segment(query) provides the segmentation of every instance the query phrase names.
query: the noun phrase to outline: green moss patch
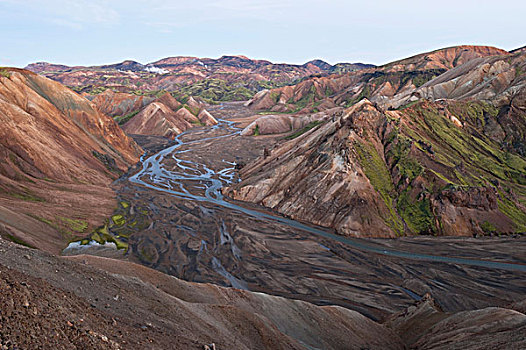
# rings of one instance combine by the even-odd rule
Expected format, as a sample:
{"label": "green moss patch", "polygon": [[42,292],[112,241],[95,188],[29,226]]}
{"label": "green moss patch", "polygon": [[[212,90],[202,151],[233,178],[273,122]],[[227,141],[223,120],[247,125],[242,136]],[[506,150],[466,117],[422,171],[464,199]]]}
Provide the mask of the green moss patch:
{"label": "green moss patch", "polygon": [[117,214],[110,217],[112,218],[112,222],[117,226],[122,226],[124,225],[126,221],[123,216],[124,215]]}
{"label": "green moss patch", "polygon": [[108,242],[115,244],[118,249],[127,250],[128,248],[128,238],[134,233],[145,229],[150,225],[149,212],[147,208],[141,207],[132,208],[132,204],[128,201],[120,200],[118,206],[111,217],[107,219],[105,223],[91,232],[90,236],[81,240],[81,244],[89,244],[89,242],[94,241],[100,244],[104,244]]}
{"label": "green moss patch", "polygon": [[432,212],[430,200],[426,197],[414,199],[410,198],[410,189],[406,189],[398,198],[397,205],[398,212],[403,219],[410,231],[416,234],[429,234],[435,232],[434,219]]}
{"label": "green moss patch", "polygon": [[10,78],[11,76],[11,74],[6,68],[0,67],[0,76],[7,78]]}
{"label": "green moss patch", "polygon": [[322,121],[313,121],[311,122],[302,128],[289,135],[285,137],[285,139],[290,140],[294,139],[315,128],[323,123]]}
{"label": "green moss patch", "polygon": [[81,233],[85,232],[88,228],[89,225],[87,221],[79,219],[73,219],[59,216],[58,218],[62,223],[66,225],[68,229],[73,231],[77,233]]}
{"label": "green moss patch", "polygon": [[403,234],[404,230],[403,224],[396,212],[394,205],[393,196],[395,195],[394,186],[389,172],[383,159],[372,145],[363,143],[355,142],[354,147],[357,153],[361,165],[366,175],[374,188],[380,195],[388,209],[388,213],[386,214],[385,221],[397,234]]}
{"label": "green moss patch", "polygon": [[123,116],[120,116],[114,117],[114,120],[120,125],[122,125],[126,123],[139,113],[139,110],[132,112],[127,114]]}
{"label": "green moss patch", "polygon": [[508,217],[515,223],[517,232],[526,233],[526,213],[519,209],[515,203],[509,199],[507,195],[501,191],[499,191],[498,208],[503,213]]}

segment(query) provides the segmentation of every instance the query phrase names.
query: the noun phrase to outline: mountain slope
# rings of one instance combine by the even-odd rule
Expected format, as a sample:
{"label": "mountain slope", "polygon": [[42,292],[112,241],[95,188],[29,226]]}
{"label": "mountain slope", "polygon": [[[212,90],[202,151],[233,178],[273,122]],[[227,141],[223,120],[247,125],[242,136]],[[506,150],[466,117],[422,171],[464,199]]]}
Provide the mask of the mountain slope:
{"label": "mountain slope", "polygon": [[[141,150],[132,139],[128,138],[111,118],[97,111],[92,103],[56,82],[27,71],[16,69],[2,69],[6,73],[0,76],[0,120],[3,126],[0,130],[0,210],[0,223],[4,222],[3,234],[11,227],[9,235],[16,236],[42,224],[43,213],[49,211],[44,221],[52,223],[44,231],[61,231],[51,221],[62,221],[55,217],[58,209],[66,225],[76,221],[69,216],[74,215],[83,217],[81,226],[92,219],[88,214],[85,218],[83,214],[94,210],[100,219],[100,208],[83,208],[86,199],[92,195],[101,202],[101,208],[108,210],[108,201],[112,196],[111,191],[107,188],[112,180],[138,160]],[[86,187],[81,195],[63,194],[65,187],[57,184],[67,184],[74,187]],[[28,213],[35,216],[37,212],[40,219],[23,216],[14,222],[9,219],[11,210],[23,215]],[[36,245],[42,238],[39,231],[30,233]],[[72,206],[79,212],[66,214],[66,206]],[[49,243],[58,244],[66,237],[49,239]]]}
{"label": "mountain slope", "polygon": [[[133,141],[127,138],[112,119],[98,112],[91,103],[57,83],[26,71],[12,70],[9,78],[2,77],[0,89],[2,109],[3,134],[1,140],[4,151],[4,173],[14,171],[17,163],[27,165],[27,172],[39,173],[52,179],[65,180],[80,179],[96,183],[104,182],[115,176],[108,173],[103,163],[92,154],[93,151],[104,153],[115,160],[117,166],[123,170],[136,161],[140,151]],[[18,168],[22,173],[26,170]]]}
{"label": "mountain slope", "polygon": [[333,66],[320,60],[315,60],[302,65],[286,64],[278,64],[263,60],[255,60],[242,56],[223,56],[217,59],[192,57],[169,57],[144,65],[134,61],[125,61],[117,64],[87,67],[70,67],[42,62],[28,65],[26,69],[39,73],[69,86],[78,92],[97,94],[106,89],[122,92],[142,94],[146,94],[163,90],[172,92],[176,91],[187,96],[200,96],[207,99],[217,101],[241,101],[251,97],[255,93],[266,88],[286,85],[303,78],[316,74],[324,75],[334,73],[353,71],[374,66],[359,63],[353,64],[344,63]]}
{"label": "mountain slope", "polygon": [[430,295],[426,294],[416,305],[390,317],[385,324],[401,336],[407,347],[413,349],[487,349],[510,348],[518,349],[526,346],[526,339],[520,335],[526,330],[526,315],[511,307],[507,308],[490,307],[482,309],[465,311],[454,314],[445,313]]}
{"label": "mountain slope", "polygon": [[476,58],[509,54],[505,50],[489,46],[483,46],[461,45],[437,50],[426,53],[420,54],[404,59],[390,63],[384,66],[380,67],[391,71],[398,70],[419,70],[442,69],[448,70],[461,65]]}
{"label": "mountain slope", "polygon": [[138,111],[154,100],[151,97],[139,96],[131,94],[115,92],[109,89],[95,96],[89,95],[85,97],[92,97],[91,100],[100,112],[108,116],[115,118],[123,118],[130,114]]}
{"label": "mountain slope", "polygon": [[[289,216],[336,229],[340,234],[362,236],[392,236],[410,234],[466,235],[522,232],[526,230],[526,211],[521,203],[526,194],[526,182],[524,175],[526,160],[516,154],[503,152],[498,142],[479,132],[470,117],[471,109],[485,107],[474,104],[441,105],[424,102],[400,111],[383,111],[368,101],[364,100],[351,108],[341,117],[332,122],[328,121],[271,151],[269,158],[256,160],[241,170],[242,182],[225,191],[236,199],[260,203]],[[488,114],[494,124],[497,116]]]}
{"label": "mountain slope", "polygon": [[203,349],[204,345],[215,343],[218,349],[300,349],[313,348],[336,349],[360,348],[381,349],[404,349],[400,339],[394,332],[356,312],[337,306],[318,306],[306,302],[210,284],[187,282],[130,262],[90,256],[62,258],[10,244],[0,239],[0,285],[3,291],[0,296],[1,315],[0,342],[10,342],[16,346],[32,348],[33,344],[59,349],[87,344],[97,349]]}
{"label": "mountain slope", "polygon": [[295,85],[272,89],[255,95],[248,103],[254,110],[268,110],[284,112],[298,112],[303,113],[316,112],[324,108],[331,108],[337,105],[348,107],[362,99],[367,98],[374,102],[388,101],[396,95],[405,95],[410,94],[418,87],[451,69],[473,60],[485,57],[508,55],[509,53],[503,50],[491,47],[481,46],[459,46],[434,51],[391,63],[380,67],[365,69],[343,75],[332,75],[324,77],[315,77],[309,78]]}
{"label": "mountain slope", "polygon": [[177,135],[193,127],[200,125],[213,125],[217,124],[217,120],[205,109],[203,104],[190,97],[184,106],[169,93],[165,93],[164,95],[152,102],[134,116],[131,117],[123,126],[123,130],[129,134],[152,135],[173,138]]}

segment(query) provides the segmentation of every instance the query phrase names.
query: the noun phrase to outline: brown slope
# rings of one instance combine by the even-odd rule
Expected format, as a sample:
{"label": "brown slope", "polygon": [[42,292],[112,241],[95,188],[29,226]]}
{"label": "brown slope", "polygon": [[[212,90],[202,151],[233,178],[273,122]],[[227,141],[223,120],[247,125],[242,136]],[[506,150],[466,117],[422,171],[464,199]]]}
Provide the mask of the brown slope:
{"label": "brown slope", "polygon": [[[493,108],[487,108],[479,122],[479,131],[490,136],[499,142],[502,148],[517,152],[522,155],[526,154],[526,132],[526,114],[524,106],[526,105],[526,52],[517,51],[515,54],[476,59],[453,69],[409,93],[397,95],[381,104],[386,108],[397,107],[423,99],[434,101],[449,100],[466,102],[473,101],[479,101],[488,106],[493,106]],[[496,116],[496,123],[492,123],[492,118],[486,117],[490,109]]]}
{"label": "brown slope", "polygon": [[28,70],[37,73],[51,72],[64,71],[73,68],[65,65],[56,64],[52,64],[47,62],[37,62],[35,63],[30,64],[24,68]]}
{"label": "brown slope", "polygon": [[123,130],[129,134],[154,135],[172,138],[188,129],[193,125],[181,116],[181,112],[175,112],[165,105],[159,102],[152,102],[128,122],[123,125]]}
{"label": "brown slope", "polygon": [[1,141],[4,149],[6,167],[5,172],[13,170],[17,163],[22,164],[22,172],[32,175],[39,173],[52,179],[70,181],[76,179],[94,183],[104,183],[113,177],[92,153],[94,151],[105,154],[115,160],[117,167],[123,170],[138,160],[140,150],[136,144],[124,134],[113,120],[97,111],[90,102],[60,84],[27,71],[19,70],[11,70],[9,78],[1,77],[0,93],[2,108],[1,115],[3,124]]}
{"label": "brown slope", "polygon": [[250,164],[241,170],[242,182],[235,186],[230,194],[236,199],[259,203],[277,210],[289,216],[324,226],[333,227],[345,234],[380,236],[395,236],[394,232],[386,223],[387,218],[383,217],[389,210],[371,184],[361,167],[352,159],[356,156],[352,153],[353,141],[359,138],[352,130],[351,122],[353,113],[364,115],[363,119],[371,130],[377,130],[383,123],[380,116],[371,104],[362,104],[351,111],[340,121],[326,123],[272,151],[270,157]]}
{"label": "brown slope", "polygon": [[197,99],[190,97],[184,106],[169,93],[166,93],[148,105],[136,115],[123,125],[123,130],[129,134],[152,135],[172,138],[181,133],[189,129],[198,125],[213,125],[217,124],[217,120],[204,108],[205,104]]}
{"label": "brown slope", "polygon": [[178,101],[169,93],[166,93],[157,99],[157,102],[163,103],[166,106],[175,111],[176,111],[183,105]]}
{"label": "brown slope", "polygon": [[493,307],[450,314],[443,312],[430,295],[426,294],[416,305],[409,308],[403,312],[393,315],[385,324],[400,335],[408,348],[415,349],[501,349],[507,348],[512,349],[520,349],[526,347],[526,338],[522,335],[526,330],[526,315],[508,308],[501,308]]}
{"label": "brown slope", "polygon": [[[482,106],[467,104],[437,105],[422,103],[402,111],[382,111],[368,101],[364,100],[348,110],[342,118],[324,124],[272,151],[269,157],[257,160],[241,170],[242,182],[227,190],[236,199],[260,203],[292,217],[333,228],[342,234],[362,236],[391,236],[403,234],[433,234],[462,235],[523,232],[526,228],[526,211],[520,202],[526,193],[522,170],[526,165],[526,160],[516,154],[507,154],[493,137],[482,135],[476,119],[471,118],[472,109]],[[498,123],[496,116],[487,114],[488,123]]]}
{"label": "brown slope", "polygon": [[95,104],[98,110],[102,113],[111,117],[125,116],[141,109],[153,99],[131,94],[115,92],[110,89],[108,89],[94,97],[90,100]]}
{"label": "brown slope", "polygon": [[197,116],[198,120],[199,118],[200,123],[209,126],[214,125],[218,123],[216,119],[205,109],[203,109]]}
{"label": "brown slope", "polygon": [[[202,349],[205,344],[215,343],[218,349],[298,349],[313,348],[336,349],[362,348],[377,349],[403,349],[401,341],[392,331],[354,311],[332,306],[319,307],[309,303],[231,288],[224,288],[213,285],[186,282],[133,263],[89,256],[78,256],[66,259],[10,244],[0,239],[0,285],[7,287],[0,297],[2,316],[11,313],[2,323],[0,330],[0,341],[29,349],[38,348],[38,345],[55,348],[75,348],[71,343],[83,341],[92,348],[153,349]],[[55,335],[54,329],[59,329],[67,334]],[[34,344],[30,343],[32,336],[36,336]]]}
{"label": "brown slope", "polygon": [[520,51],[514,54],[510,54],[477,59],[451,70],[437,78],[430,81],[414,92],[413,95],[433,100],[444,99],[449,99],[464,100],[469,99],[487,101],[491,101],[498,105],[509,104],[514,95],[520,90],[524,89],[526,85],[526,52]]}
{"label": "brown slope", "polygon": [[[127,137],[113,120],[97,111],[93,104],[58,83],[25,70],[7,69],[0,79],[0,120],[3,126],[0,132],[0,234],[29,241],[32,245],[53,251],[70,239],[60,232],[72,217],[82,218],[82,227],[94,225],[111,210],[113,194],[108,187],[112,180],[138,160],[141,151],[134,141]],[[53,223],[62,220],[65,225]],[[93,201],[100,204],[93,208]]]}
{"label": "brown slope", "polygon": [[306,113],[319,111],[323,100],[331,108],[337,105],[350,106],[365,97],[374,102],[384,102],[398,94],[408,95],[424,83],[455,67],[459,66],[470,61],[485,57],[503,55],[510,55],[506,51],[492,47],[480,46],[459,46],[439,50],[414,56],[379,67],[366,69],[340,76],[312,77],[301,82],[296,85],[273,89],[256,95],[247,104],[256,110],[268,110],[284,112],[296,111]]}
{"label": "brown slope", "polygon": [[477,58],[484,57],[510,54],[506,51],[495,47],[485,46],[461,45],[437,50],[426,53],[413,56],[408,58],[393,62],[379,68],[391,70],[418,70],[441,69],[448,70],[455,67]]}

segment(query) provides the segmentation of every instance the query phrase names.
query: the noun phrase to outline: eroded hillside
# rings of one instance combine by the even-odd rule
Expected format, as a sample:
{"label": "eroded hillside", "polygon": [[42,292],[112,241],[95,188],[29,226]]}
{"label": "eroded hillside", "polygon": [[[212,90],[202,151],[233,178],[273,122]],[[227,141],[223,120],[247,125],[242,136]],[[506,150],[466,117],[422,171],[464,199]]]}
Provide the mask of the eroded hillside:
{"label": "eroded hillside", "polygon": [[[0,218],[2,235],[44,249],[54,251],[71,239],[102,219],[103,215],[114,205],[112,192],[109,188],[110,183],[137,161],[142,151],[131,138],[126,136],[113,119],[99,112],[92,103],[58,83],[28,71],[13,69],[3,69],[4,74],[0,75],[0,119],[3,126],[0,131],[0,191],[1,201]],[[92,204],[100,202],[100,207]]]}

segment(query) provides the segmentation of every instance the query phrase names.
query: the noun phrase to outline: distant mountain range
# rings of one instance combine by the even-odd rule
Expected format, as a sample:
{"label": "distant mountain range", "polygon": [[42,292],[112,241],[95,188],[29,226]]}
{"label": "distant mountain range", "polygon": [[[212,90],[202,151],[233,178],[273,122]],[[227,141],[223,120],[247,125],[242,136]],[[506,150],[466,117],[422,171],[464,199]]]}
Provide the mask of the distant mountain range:
{"label": "distant mountain range", "polygon": [[72,67],[44,62],[29,64],[26,69],[43,75],[68,86],[78,92],[96,94],[106,89],[111,89],[117,92],[125,92],[139,94],[147,94],[160,91],[172,91],[177,90],[188,95],[199,96],[209,100],[222,101],[245,100],[251,97],[254,93],[263,89],[287,85],[313,75],[324,75],[348,72],[374,67],[374,65],[359,63],[342,63],[331,65],[321,60],[313,60],[302,65],[286,64],[278,64],[263,60],[250,59],[244,56],[223,56],[218,59],[179,56],[166,58],[146,64],[128,60],[116,64],[86,67],[77,65]]}
{"label": "distant mountain range", "polygon": [[521,233],[526,232],[526,145],[526,50],[516,50],[512,53],[497,48],[476,46],[458,46],[434,51],[391,63],[384,66],[341,75],[308,78],[296,85],[261,91],[245,104],[256,110],[265,111],[265,115],[256,120],[243,131],[243,135],[289,133],[292,140],[271,151],[270,155],[247,165],[241,172],[242,181],[226,192],[236,199],[263,204],[291,217],[334,228],[343,235],[394,236],[413,234],[451,235],[483,235]]}
{"label": "distant mountain range", "polygon": [[[302,65],[276,64],[235,55],[212,59],[173,57],[144,65],[133,61],[94,67],[71,67],[40,62],[28,66],[28,70],[0,67],[0,303],[1,307],[0,348],[64,348],[69,347],[111,349],[178,348],[259,349],[348,349],[525,348],[526,306],[522,273],[526,227],[526,48],[508,51],[486,46],[458,46],[425,53],[377,67],[363,64],[329,64],[318,59]],[[119,175],[132,174],[142,168],[183,178],[189,173],[178,170],[204,171],[196,188],[217,174],[205,165],[222,158],[220,174],[235,169],[239,179],[222,188],[223,194],[240,201],[252,202],[246,212],[265,214],[244,222],[243,212],[235,213],[213,201],[207,203],[170,195],[178,182],[165,181],[167,193],[132,184]],[[359,237],[444,236],[510,236],[503,239],[405,238],[401,240],[354,241],[357,248],[329,238],[333,234],[303,235],[300,223],[282,228],[286,218],[264,222],[265,216],[278,218],[253,203],[271,208],[287,217],[328,228],[343,236]],[[58,256],[67,244],[88,249],[95,241],[129,250],[125,256],[101,243],[100,257],[85,254],[65,258]],[[193,127],[201,128],[187,134],[187,158],[176,159],[170,139]],[[251,148],[247,163],[224,161],[222,151],[237,153],[242,147]],[[235,123],[247,123],[240,136],[220,129],[226,114]],[[226,288],[203,282],[224,281],[235,287],[237,280],[259,289]],[[165,163],[139,162],[140,156],[153,153],[165,149],[150,158],[172,158]],[[141,264],[200,283],[186,282],[125,260],[137,259]],[[205,101],[247,100],[243,103],[209,106]],[[345,305],[333,306],[334,301],[345,299]],[[193,150],[195,140],[205,142]]]}

